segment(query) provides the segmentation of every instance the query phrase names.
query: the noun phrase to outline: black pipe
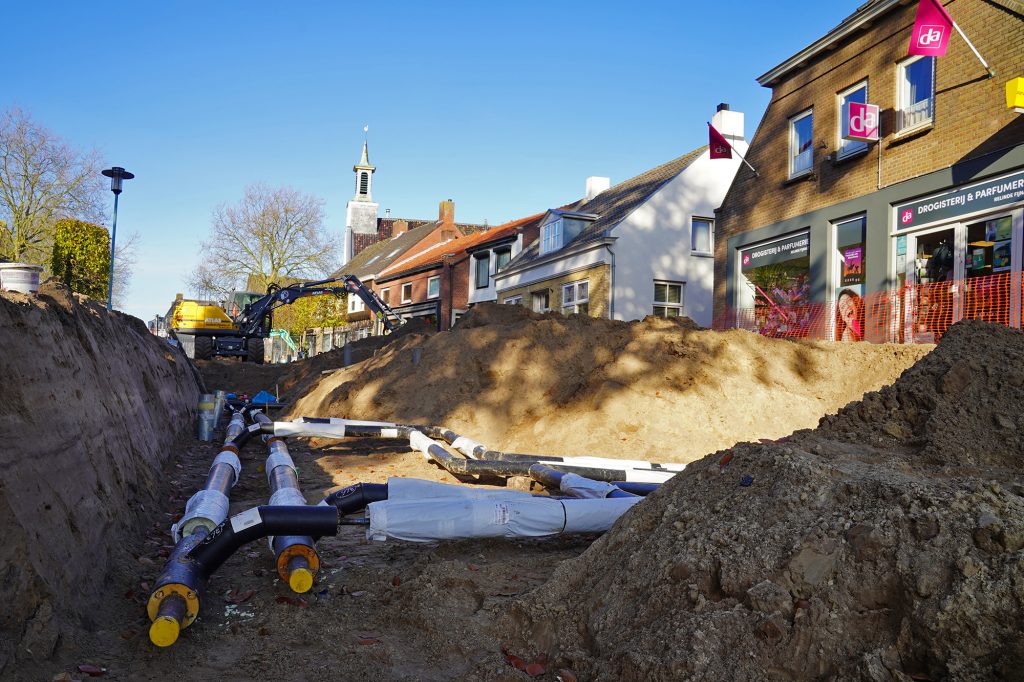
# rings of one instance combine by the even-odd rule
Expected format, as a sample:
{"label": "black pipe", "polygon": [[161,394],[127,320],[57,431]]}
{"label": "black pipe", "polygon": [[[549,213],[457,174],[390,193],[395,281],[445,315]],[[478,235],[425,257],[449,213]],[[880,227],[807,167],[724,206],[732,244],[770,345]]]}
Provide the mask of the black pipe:
{"label": "black pipe", "polygon": [[[234,516],[218,526],[187,554],[188,558],[202,568],[202,572],[206,578],[215,571],[241,546],[264,537],[282,535],[321,537],[337,535],[338,511],[334,506],[261,506],[243,513],[249,519],[241,519],[242,514]],[[236,532],[235,525],[240,526]]]}
{"label": "black pipe", "polygon": [[640,496],[647,496],[655,490],[659,488],[661,484],[653,483],[630,482],[624,481],[612,481],[612,484],[625,492]]}
{"label": "black pipe", "polygon": [[324,498],[323,502],[336,508],[339,515],[345,515],[364,510],[370,502],[388,500],[388,488],[387,484],[357,483],[329,494]]}
{"label": "black pipe", "polygon": [[[490,476],[506,478],[514,476],[530,477],[530,467],[537,463],[528,461],[478,460],[469,460],[454,456],[439,445],[430,445],[429,450],[430,457],[450,473],[456,476]],[[544,464],[561,473],[574,473],[593,480],[609,482],[626,478],[626,470],[618,470],[578,467],[560,464]]]}
{"label": "black pipe", "polygon": [[[546,488],[557,490],[561,488],[561,483],[565,473],[554,468],[547,464],[533,464],[529,469],[529,474],[531,478],[540,483]],[[640,495],[620,488],[618,483],[611,483],[616,487],[608,492],[605,498],[613,498],[636,497]],[[590,478],[588,475],[583,477]]]}

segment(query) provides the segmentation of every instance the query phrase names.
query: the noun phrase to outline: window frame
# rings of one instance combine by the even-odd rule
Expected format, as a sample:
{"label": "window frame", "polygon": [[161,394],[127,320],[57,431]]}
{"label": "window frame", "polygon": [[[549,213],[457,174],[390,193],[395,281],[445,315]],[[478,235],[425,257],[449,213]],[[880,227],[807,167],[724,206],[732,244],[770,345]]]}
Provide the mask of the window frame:
{"label": "window frame", "polygon": [[390,302],[390,291],[391,291],[390,287],[380,289],[380,297],[383,302],[387,304]]}
{"label": "window frame", "polygon": [[[550,291],[546,289],[542,290],[536,291],[530,293],[531,298],[530,301],[530,308],[535,312],[543,313],[551,311]],[[538,309],[535,304],[536,300],[542,296],[546,298],[546,305],[542,308]]]}
{"label": "window frame", "polygon": [[[485,251],[478,254],[474,254],[474,271],[475,289],[486,289],[490,287],[490,251]],[[486,276],[481,284],[480,270],[483,266],[486,270]]]}
{"label": "window frame", "polygon": [[[438,298],[440,295],[440,276],[438,275],[436,276],[428,277],[427,282],[427,298],[430,299]],[[431,294],[431,287],[432,283],[436,283],[437,289],[436,293]]]}
{"label": "window frame", "polygon": [[[938,61],[935,56],[927,55],[915,55],[899,61],[896,65],[897,70],[896,79],[896,110],[895,137],[902,137],[931,127],[935,124],[937,69]],[[910,106],[905,102],[904,97],[909,98],[909,90],[907,86],[906,69],[925,58],[931,60],[931,72],[929,117],[925,121],[909,126],[904,125],[904,113]]]}
{"label": "window frame", "polygon": [[556,251],[562,247],[562,242],[564,230],[563,218],[560,217],[547,223],[541,229],[540,255],[544,255]]}
{"label": "window frame", "polygon": [[[581,304],[587,307],[585,313],[589,313],[589,278],[568,283],[562,284],[562,296],[561,309],[563,314],[580,313]],[[573,293],[571,299],[567,298],[566,294],[569,290]],[[581,295],[583,288],[586,291]]]}
{"label": "window frame", "polygon": [[[676,317],[681,317],[684,315],[685,303],[685,288],[686,282],[680,281],[654,279],[653,282],[652,307],[652,315],[665,318]],[[678,287],[679,291],[679,303],[673,303],[667,300],[669,297],[668,292],[671,287]],[[657,291],[658,285],[666,285],[666,301],[660,301],[657,298]],[[678,314],[674,316],[667,315],[668,309],[673,309],[677,310]],[[660,315],[655,310],[659,307],[663,308],[667,314]]]}
{"label": "window frame", "polygon": [[503,299],[503,305],[522,305],[522,295],[513,295],[515,296],[510,296]]}
{"label": "window frame", "polygon": [[[495,272],[497,272],[511,261],[512,257],[512,248],[510,246],[506,248],[494,249],[493,253],[495,257]],[[507,260],[502,264],[502,256],[507,256]]]}
{"label": "window frame", "polygon": [[[714,253],[715,221],[713,218],[708,218],[695,215],[691,217],[691,239],[690,243],[692,255],[703,256],[709,256],[713,257]],[[695,221],[701,221],[708,224],[709,250],[701,250],[696,247],[695,230]]]}
{"label": "window frame", "polygon": [[836,135],[837,139],[836,160],[843,160],[868,151],[870,143],[860,140],[847,140],[842,136],[843,126],[843,109],[847,97],[863,88],[865,104],[869,102],[870,91],[868,77],[860,81],[836,94],[837,108],[837,122]]}
{"label": "window frame", "polygon": [[[788,131],[789,135],[788,150],[788,178],[793,179],[805,176],[811,173],[814,168],[814,108],[810,107],[788,119]],[[802,152],[797,152],[796,125],[809,116],[811,120],[810,141],[810,146],[808,150],[810,153],[810,162],[806,169],[799,170],[795,170],[795,161]]]}
{"label": "window frame", "polygon": [[412,282],[408,282],[401,285],[401,303],[412,303]]}

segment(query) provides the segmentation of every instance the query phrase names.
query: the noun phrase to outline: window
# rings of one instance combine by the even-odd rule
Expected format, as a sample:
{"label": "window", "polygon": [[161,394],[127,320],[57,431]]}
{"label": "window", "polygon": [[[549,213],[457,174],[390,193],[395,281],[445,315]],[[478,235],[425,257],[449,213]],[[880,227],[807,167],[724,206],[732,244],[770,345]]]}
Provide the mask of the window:
{"label": "window", "polygon": [[363,195],[368,194],[369,177],[369,173],[365,172],[361,172],[360,174],[359,193]]}
{"label": "window", "polygon": [[586,280],[563,285],[562,300],[562,310],[563,314],[579,313],[588,314],[589,310],[589,282]]}
{"label": "window", "polygon": [[693,217],[691,223],[691,251],[696,254],[709,255],[713,255],[713,243],[714,221],[709,219]]}
{"label": "window", "polygon": [[384,303],[390,303],[390,288],[383,288],[380,295]]}
{"label": "window", "polygon": [[789,177],[793,178],[810,172],[813,165],[813,110],[809,110],[789,120],[790,122],[790,160]]}
{"label": "window", "polygon": [[439,296],[440,277],[438,276],[428,278],[427,285],[427,298],[435,298]]}
{"label": "window", "polygon": [[518,295],[516,296],[512,296],[504,299],[503,303],[507,305],[521,305],[522,301],[522,295]]}
{"label": "window", "polygon": [[550,310],[550,305],[549,292],[545,289],[544,291],[534,292],[531,295],[532,309],[536,312],[546,312]]}
{"label": "window", "polygon": [[401,299],[402,303],[406,303],[411,302],[412,298],[412,283],[406,283],[402,285],[401,292]]}
{"label": "window", "polygon": [[898,87],[897,134],[923,127],[932,123],[934,115],[934,103],[935,61],[934,57],[914,57],[897,65],[898,71],[897,81]]}
{"label": "window", "polygon": [[364,309],[364,305],[362,301],[357,296],[350,294],[348,297],[348,312],[352,313],[361,311]]}
{"label": "window", "polygon": [[511,259],[511,249],[495,250],[496,264],[496,270],[499,270],[509,263]]}
{"label": "window", "polygon": [[834,225],[836,250],[834,254],[835,263],[833,297],[835,305],[834,330],[834,340],[847,342],[852,341],[859,341],[863,339],[864,311],[863,301],[865,277],[865,258],[864,249],[866,226],[866,217],[860,216]]}
{"label": "window", "polygon": [[678,317],[682,315],[683,307],[683,284],[656,280],[654,283],[654,294],[653,315],[663,317]]}
{"label": "window", "polygon": [[475,285],[477,289],[481,289],[488,288],[490,284],[489,269],[490,260],[488,251],[483,253],[475,256]]}
{"label": "window", "polygon": [[850,102],[866,104],[868,88],[866,80],[838,94],[838,109],[840,120],[837,129],[839,138],[837,144],[837,158],[841,159],[865,150],[869,147],[866,141],[848,140],[842,137],[843,133],[843,113],[845,104]]}
{"label": "window", "polygon": [[551,221],[543,227],[540,254],[546,254],[561,248],[562,244],[562,230],[563,226],[561,218]]}

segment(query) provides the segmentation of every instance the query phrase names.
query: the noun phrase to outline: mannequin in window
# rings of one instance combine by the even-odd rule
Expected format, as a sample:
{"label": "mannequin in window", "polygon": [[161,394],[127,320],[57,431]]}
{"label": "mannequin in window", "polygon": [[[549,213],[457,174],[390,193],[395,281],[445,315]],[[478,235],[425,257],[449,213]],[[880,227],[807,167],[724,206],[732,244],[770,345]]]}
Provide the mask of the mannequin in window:
{"label": "mannequin in window", "polygon": [[864,316],[864,305],[862,297],[850,289],[843,289],[838,296],[836,308],[835,335],[836,341],[849,343],[862,341],[864,336],[863,332]]}
{"label": "mannequin in window", "polygon": [[932,254],[928,262],[927,271],[928,276],[932,282],[941,282],[951,280],[954,263],[954,252],[952,246],[947,239],[943,239],[935,249]]}

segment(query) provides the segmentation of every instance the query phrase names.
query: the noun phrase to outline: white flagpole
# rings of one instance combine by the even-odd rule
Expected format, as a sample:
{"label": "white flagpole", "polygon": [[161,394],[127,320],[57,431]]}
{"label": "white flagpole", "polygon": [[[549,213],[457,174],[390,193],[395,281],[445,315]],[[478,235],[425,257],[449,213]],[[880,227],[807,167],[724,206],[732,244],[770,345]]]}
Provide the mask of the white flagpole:
{"label": "white flagpole", "polygon": [[995,72],[972,43],[958,24],[954,20],[953,26],[969,47],[988,73],[990,77],[995,78]]}
{"label": "white flagpole", "polygon": [[712,126],[710,122],[708,122],[709,129],[715,131],[725,142],[731,152],[735,153],[741,160],[745,164],[750,168],[754,175],[759,177],[759,173],[738,151],[733,144],[726,139],[724,135]]}

